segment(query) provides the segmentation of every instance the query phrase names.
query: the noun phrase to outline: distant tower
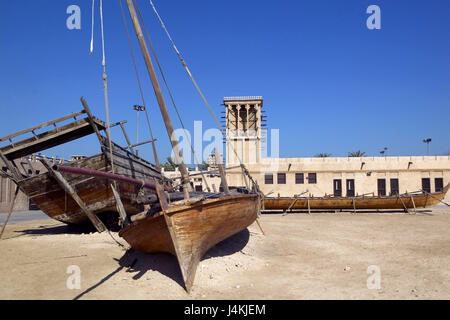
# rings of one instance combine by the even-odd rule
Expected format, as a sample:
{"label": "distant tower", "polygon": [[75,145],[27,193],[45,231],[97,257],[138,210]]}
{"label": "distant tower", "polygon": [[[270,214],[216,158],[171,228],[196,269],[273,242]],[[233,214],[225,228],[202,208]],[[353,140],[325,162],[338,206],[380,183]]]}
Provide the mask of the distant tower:
{"label": "distant tower", "polygon": [[227,141],[226,146],[226,161],[227,165],[239,164],[239,160],[236,156],[236,152],[244,164],[259,163],[261,158],[261,129],[262,115],[261,110],[263,106],[263,101],[262,97],[251,96],[251,97],[224,97]]}

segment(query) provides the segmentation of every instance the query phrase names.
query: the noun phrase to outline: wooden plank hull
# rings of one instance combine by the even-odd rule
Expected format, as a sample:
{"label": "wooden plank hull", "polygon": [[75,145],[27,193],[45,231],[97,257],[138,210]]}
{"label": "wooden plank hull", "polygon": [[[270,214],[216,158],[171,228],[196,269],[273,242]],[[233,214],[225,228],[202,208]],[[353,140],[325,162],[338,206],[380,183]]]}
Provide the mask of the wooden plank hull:
{"label": "wooden plank hull", "polygon": [[[50,217],[59,221],[72,224],[81,224],[87,222],[87,217],[72,198],[71,196],[67,194],[51,176],[47,172],[42,174],[25,179],[18,182],[19,186],[32,201],[39,206],[40,209]],[[64,173],[64,177],[75,190],[86,205],[94,214],[100,214],[106,212],[117,212],[116,203],[113,193],[110,187],[110,180]],[[122,175],[148,181],[155,178],[157,179],[161,177],[160,173],[149,164],[138,159],[128,158],[122,154],[114,152],[115,173]],[[141,212],[143,210],[143,206],[137,202],[139,190],[139,186],[132,185],[127,183],[117,183],[117,188],[127,213],[131,215]],[[101,171],[111,171],[110,160],[103,153],[67,165]]]}
{"label": "wooden plank hull", "polygon": [[260,200],[257,194],[243,194],[234,196],[227,196],[217,199],[208,200],[188,206],[184,206],[171,209],[160,215],[143,219],[134,223],[120,231],[119,235],[125,239],[134,249],[148,253],[165,252],[175,255],[178,260],[187,291],[189,291],[193,283],[198,263],[205,253],[216,244],[248,227],[256,220],[260,207]]}
{"label": "wooden plank hull", "polygon": [[[332,197],[309,198],[309,208],[317,210],[333,210],[337,209],[362,210],[389,209],[397,209],[427,207],[433,206],[439,203],[444,197],[450,186],[449,183],[442,192],[429,194],[425,193],[395,196],[379,197],[332,198]],[[308,198],[302,197],[295,198],[291,197],[282,197],[278,198],[264,198],[263,203],[264,210],[286,210],[290,208],[293,210],[308,210]]]}

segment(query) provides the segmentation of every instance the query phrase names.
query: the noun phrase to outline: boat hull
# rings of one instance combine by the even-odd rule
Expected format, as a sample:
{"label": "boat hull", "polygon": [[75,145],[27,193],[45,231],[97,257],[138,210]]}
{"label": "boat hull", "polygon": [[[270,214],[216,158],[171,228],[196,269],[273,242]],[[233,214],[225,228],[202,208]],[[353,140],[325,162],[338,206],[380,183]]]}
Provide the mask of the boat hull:
{"label": "boat hull", "polygon": [[206,200],[199,203],[167,210],[164,214],[154,217],[148,217],[143,220],[136,222],[120,231],[119,235],[127,241],[134,249],[148,253],[166,252],[175,255],[178,260],[187,291],[189,291],[193,283],[198,263],[203,256],[211,247],[246,228],[256,220],[260,207],[260,200],[257,194],[244,194],[233,196],[226,196],[218,199]]}
{"label": "boat hull", "polygon": [[450,186],[449,183],[442,192],[427,194],[429,193],[413,194],[405,194],[398,196],[376,197],[358,197],[336,198],[330,197],[310,198],[300,197],[296,198],[292,197],[268,198],[263,199],[263,210],[285,210],[289,209],[296,210],[306,210],[310,209],[321,210],[334,210],[338,209],[361,210],[392,209],[407,209],[433,206],[439,203],[444,197]]}
{"label": "boat hull", "polygon": [[[88,222],[88,218],[75,201],[57,182],[48,172],[40,174],[17,182],[21,189],[29,198],[34,203],[46,214],[53,219],[70,224],[82,224]],[[63,176],[74,189],[87,207],[91,212],[97,215],[108,212],[117,212],[116,203],[112,190],[110,186],[112,182],[102,178],[90,177],[74,174],[66,173],[62,173]],[[126,159],[122,156],[114,154],[115,172],[118,174],[148,181],[153,179],[161,177],[159,172],[146,163],[130,158]],[[126,211],[130,216],[143,211],[143,205],[137,201],[140,187],[138,186],[119,182],[116,185]],[[111,172],[111,161],[103,153],[92,157],[68,164],[70,166],[107,172]]]}

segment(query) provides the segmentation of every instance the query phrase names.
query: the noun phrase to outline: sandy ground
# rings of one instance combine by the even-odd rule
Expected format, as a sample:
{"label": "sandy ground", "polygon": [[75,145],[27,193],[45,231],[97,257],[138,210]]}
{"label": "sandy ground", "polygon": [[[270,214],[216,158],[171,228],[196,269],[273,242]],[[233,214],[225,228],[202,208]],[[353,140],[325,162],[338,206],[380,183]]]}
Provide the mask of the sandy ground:
{"label": "sandy ground", "polygon": [[[200,263],[192,291],[188,295],[183,288],[181,275],[175,258],[165,254],[150,255],[120,248],[108,234],[83,234],[53,220],[21,222],[8,226],[0,245],[0,299],[248,299],[450,299],[450,209],[422,209],[415,215],[393,212],[352,214],[348,213],[297,213],[284,216],[277,214],[263,214],[260,220],[266,234],[262,235],[256,224],[212,248]],[[81,289],[68,289],[67,282],[75,274],[67,273],[69,266],[79,266]],[[380,288],[376,289],[376,282],[369,281],[370,289],[367,284],[369,279],[380,279]],[[380,273],[368,274],[368,266],[372,266]],[[114,237],[124,244],[124,240],[114,233]]]}

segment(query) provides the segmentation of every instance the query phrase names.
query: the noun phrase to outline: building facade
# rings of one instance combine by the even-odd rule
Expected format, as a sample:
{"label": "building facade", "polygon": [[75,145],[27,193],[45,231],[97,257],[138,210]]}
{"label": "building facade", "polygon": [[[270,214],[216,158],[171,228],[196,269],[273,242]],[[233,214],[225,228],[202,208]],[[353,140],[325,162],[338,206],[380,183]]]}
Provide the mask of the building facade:
{"label": "building facade", "polygon": [[[314,158],[263,158],[261,152],[266,140],[263,128],[264,124],[263,101],[262,97],[231,97],[224,99],[227,131],[226,160],[226,167],[231,168],[239,164],[240,158],[252,176],[258,183],[262,191],[269,196],[292,196],[301,194],[315,197],[328,195],[341,196],[375,195],[388,195],[425,190],[429,192],[436,192],[442,190],[445,185],[450,182],[450,156],[379,157],[336,157]],[[240,169],[227,170],[227,182],[233,186],[245,186],[246,183]],[[450,200],[450,194],[447,194],[445,200]]]}

